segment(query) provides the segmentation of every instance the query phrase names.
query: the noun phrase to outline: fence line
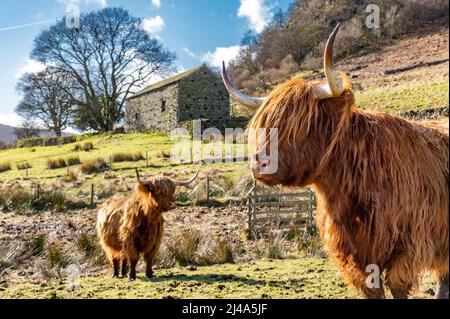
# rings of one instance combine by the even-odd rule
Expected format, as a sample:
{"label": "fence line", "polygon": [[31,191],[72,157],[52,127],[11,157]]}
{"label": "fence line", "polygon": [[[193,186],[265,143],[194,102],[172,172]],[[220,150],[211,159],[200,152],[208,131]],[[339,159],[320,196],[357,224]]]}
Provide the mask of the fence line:
{"label": "fence line", "polygon": [[248,196],[247,208],[248,222],[248,237],[253,238],[259,235],[274,229],[280,230],[303,229],[314,222],[314,213],[316,209],[316,199],[313,191],[309,189],[296,192],[284,192],[281,190],[275,193],[274,192],[258,193],[258,188],[255,184]]}

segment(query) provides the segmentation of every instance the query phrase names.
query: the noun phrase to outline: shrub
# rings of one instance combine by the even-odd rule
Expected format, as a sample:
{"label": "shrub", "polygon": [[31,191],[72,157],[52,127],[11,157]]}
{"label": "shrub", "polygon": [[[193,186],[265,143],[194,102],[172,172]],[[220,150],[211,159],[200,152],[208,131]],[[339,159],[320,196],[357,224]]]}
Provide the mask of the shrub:
{"label": "shrub", "polygon": [[5,172],[11,170],[11,164],[6,162],[7,163],[0,163],[0,173]]}
{"label": "shrub", "polygon": [[33,238],[30,244],[31,251],[36,255],[39,254],[44,251],[44,249],[46,241],[46,236],[43,234],[39,234]]}
{"label": "shrub", "polygon": [[26,162],[19,162],[21,163],[17,163],[17,169],[20,170],[25,170],[33,167],[32,166],[30,163]]}
{"label": "shrub", "polygon": [[194,199],[195,201],[195,197],[191,195],[190,191],[180,190],[176,192],[176,202],[185,204],[193,201]]}
{"label": "shrub", "polygon": [[284,237],[280,234],[274,236],[273,237],[272,235],[266,243],[266,257],[272,259],[281,259],[285,258],[287,250],[287,243],[285,237]]}
{"label": "shrub", "polygon": [[23,148],[39,146],[52,146],[68,144],[76,142],[76,141],[78,137],[76,136],[64,136],[62,137],[52,137],[32,138],[22,139],[15,142],[15,147],[18,148]]}
{"label": "shrub", "polygon": [[83,151],[88,152],[94,149],[94,147],[93,143],[89,142],[87,142],[83,144],[82,149]]}
{"label": "shrub", "polygon": [[174,267],[176,265],[176,261],[173,255],[170,250],[167,246],[163,244],[160,248],[155,258],[155,259],[154,263],[156,267],[161,269]]}
{"label": "shrub", "polygon": [[66,175],[63,176],[63,181],[67,183],[72,182],[74,182],[78,180],[78,175],[77,173],[73,171],[69,171]]}
{"label": "shrub", "polygon": [[100,172],[105,169],[109,167],[108,166],[106,162],[103,158],[97,158],[97,159],[86,161],[80,166],[80,170],[85,174],[91,174],[95,173]]}
{"label": "shrub", "polygon": [[99,200],[112,197],[114,195],[118,193],[118,189],[117,188],[114,184],[109,183],[105,183],[97,187],[97,188],[95,192]]}
{"label": "shrub", "polygon": [[61,248],[58,244],[53,243],[49,245],[46,247],[47,259],[49,261],[50,265],[52,268],[57,266],[63,268],[65,268],[69,263],[67,258]]}
{"label": "shrub", "polygon": [[122,152],[120,153],[116,153],[112,155],[112,161],[116,163],[121,162],[130,162],[142,160],[144,159],[144,155],[143,157],[142,153],[128,153]]}
{"label": "shrub", "polygon": [[71,156],[73,157],[69,157],[66,161],[66,165],[69,166],[73,166],[81,164],[81,161],[79,157],[77,156]]}
{"label": "shrub", "polygon": [[47,165],[48,169],[52,169],[50,170],[62,168],[66,167],[66,162],[63,158],[60,158],[56,159],[48,159],[47,161]]}
{"label": "shrub", "polygon": [[60,211],[64,209],[67,203],[65,194],[59,191],[50,190],[52,191],[43,191],[37,196],[32,196],[34,197],[31,201],[29,207],[32,211],[55,210]]}
{"label": "shrub", "polygon": [[217,264],[230,263],[234,262],[232,248],[225,240],[217,241],[217,238],[211,236],[209,237],[204,235],[203,233],[196,229],[190,229],[175,236],[175,238],[168,247],[173,256],[180,266],[185,266],[190,265],[201,266]]}
{"label": "shrub", "polygon": [[73,149],[74,152],[79,152],[83,151],[88,152],[95,148],[94,147],[93,143],[89,142],[87,142],[83,144],[76,144]]}
{"label": "shrub", "polygon": [[9,188],[6,192],[3,188],[0,193],[0,210],[8,211],[27,212],[34,212],[48,210],[54,210],[59,211],[65,208],[68,202],[64,193],[52,190],[50,191],[41,191],[39,195],[23,189],[16,187],[14,188]]}
{"label": "shrub", "polygon": [[78,249],[82,252],[88,257],[90,257],[94,255],[98,249],[97,243],[96,240],[96,236],[85,233],[81,233],[77,240],[77,245]]}

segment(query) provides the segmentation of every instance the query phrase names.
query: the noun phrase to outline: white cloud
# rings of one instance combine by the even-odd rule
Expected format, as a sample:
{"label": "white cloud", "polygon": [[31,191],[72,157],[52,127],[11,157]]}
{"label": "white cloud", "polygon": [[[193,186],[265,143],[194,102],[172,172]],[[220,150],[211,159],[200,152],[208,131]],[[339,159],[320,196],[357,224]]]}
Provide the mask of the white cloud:
{"label": "white cloud", "polygon": [[156,36],[162,31],[165,26],[165,23],[163,19],[159,15],[149,19],[146,18],[142,20],[141,28],[145,31],[155,36]]}
{"label": "white cloud", "polygon": [[197,58],[196,54],[191,50],[190,49],[185,47],[186,48],[182,48],[182,49],[186,54],[192,58],[195,58],[193,59]]}
{"label": "white cloud", "polygon": [[266,4],[266,0],[240,0],[240,6],[238,12],[239,17],[248,19],[250,27],[258,33],[262,32],[265,27],[269,24],[273,15],[271,11],[271,7]]}
{"label": "white cloud", "polygon": [[89,5],[91,4],[98,5],[102,7],[106,7],[108,3],[108,0],[59,0],[57,1],[65,5],[74,4],[79,4],[77,5],[84,4]]}
{"label": "white cloud", "polygon": [[16,127],[20,125],[22,121],[22,118],[20,117],[15,113],[6,113],[0,112],[0,124],[12,126]]}
{"label": "white cloud", "polygon": [[159,8],[160,8],[161,4],[161,0],[151,0],[151,3],[154,7]]}
{"label": "white cloud", "polygon": [[17,71],[15,74],[16,79],[17,78],[21,78],[20,77],[27,73],[37,73],[42,71],[45,69],[45,65],[37,61],[32,59],[28,59]]}
{"label": "white cloud", "polygon": [[217,67],[221,67],[223,60],[227,64],[228,64],[237,57],[241,48],[242,47],[235,45],[237,46],[223,47],[217,47],[214,52],[209,51],[201,55],[201,60],[210,64],[213,66]]}

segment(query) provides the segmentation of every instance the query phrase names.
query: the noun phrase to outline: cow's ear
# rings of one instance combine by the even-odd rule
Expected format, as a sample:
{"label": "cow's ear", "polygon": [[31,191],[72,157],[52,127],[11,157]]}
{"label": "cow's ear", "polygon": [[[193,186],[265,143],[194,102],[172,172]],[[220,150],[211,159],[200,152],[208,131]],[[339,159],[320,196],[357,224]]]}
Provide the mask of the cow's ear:
{"label": "cow's ear", "polygon": [[149,182],[146,186],[149,193],[154,194],[154,193],[156,189],[153,183]]}
{"label": "cow's ear", "polygon": [[140,193],[148,193],[149,191],[146,185],[141,183],[138,183],[136,186],[136,191],[138,191]]}

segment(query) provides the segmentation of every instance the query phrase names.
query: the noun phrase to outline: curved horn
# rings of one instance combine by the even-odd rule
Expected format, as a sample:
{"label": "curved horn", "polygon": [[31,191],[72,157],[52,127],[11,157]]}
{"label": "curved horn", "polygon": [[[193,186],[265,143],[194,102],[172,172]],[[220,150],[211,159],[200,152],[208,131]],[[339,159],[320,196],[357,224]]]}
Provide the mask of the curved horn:
{"label": "curved horn", "polygon": [[138,184],[142,184],[141,185],[143,184],[140,177],[138,169],[136,167],[136,176]]}
{"label": "curved horn", "polygon": [[222,78],[225,85],[231,96],[238,101],[246,106],[252,108],[252,109],[256,109],[258,108],[265,102],[266,98],[260,98],[248,96],[244,94],[234,87],[230,80],[226,69],[225,63],[223,60],[222,67]]}
{"label": "curved horn", "polygon": [[339,73],[334,70],[333,55],[333,49],[336,36],[340,28],[340,24],[338,24],[330,36],[328,40],[325,48],[324,57],[324,72],[328,83],[320,85],[316,87],[314,93],[318,99],[325,99],[329,98],[338,97],[343,93],[344,89],[344,82]]}
{"label": "curved horn", "polygon": [[197,171],[197,172],[193,178],[189,180],[185,181],[176,181],[172,180],[175,185],[178,186],[186,186],[194,182],[198,176],[200,172],[201,171]]}

